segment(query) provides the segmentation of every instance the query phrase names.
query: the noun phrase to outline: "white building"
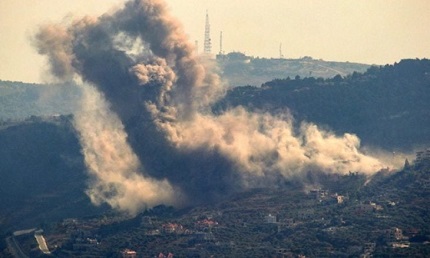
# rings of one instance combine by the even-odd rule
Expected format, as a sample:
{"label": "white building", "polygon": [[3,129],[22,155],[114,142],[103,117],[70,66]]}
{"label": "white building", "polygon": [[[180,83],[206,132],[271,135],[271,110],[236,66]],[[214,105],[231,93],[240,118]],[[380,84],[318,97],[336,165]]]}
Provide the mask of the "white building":
{"label": "white building", "polygon": [[277,219],[276,216],[270,214],[265,217],[266,223],[277,223]]}

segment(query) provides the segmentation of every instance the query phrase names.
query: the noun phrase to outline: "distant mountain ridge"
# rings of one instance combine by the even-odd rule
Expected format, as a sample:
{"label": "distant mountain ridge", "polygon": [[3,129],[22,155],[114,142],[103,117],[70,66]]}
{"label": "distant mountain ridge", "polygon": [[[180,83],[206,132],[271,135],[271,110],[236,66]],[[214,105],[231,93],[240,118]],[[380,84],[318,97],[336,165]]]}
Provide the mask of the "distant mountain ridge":
{"label": "distant mountain ridge", "polygon": [[329,78],[339,75],[346,76],[355,72],[365,72],[371,65],[357,63],[345,62],[326,61],[319,59],[314,59],[311,57],[304,57],[299,59],[273,58],[269,59],[267,58],[251,57],[239,52],[233,52],[231,53],[217,55],[216,60],[221,72],[221,77],[227,80],[230,87],[251,85],[258,86],[268,81],[275,79],[294,78],[297,76],[302,77]]}
{"label": "distant mountain ridge", "polygon": [[[333,77],[338,74],[345,75],[355,72],[363,72],[370,66],[365,64],[352,63],[346,62],[333,62],[313,59],[310,57],[306,57],[299,59],[276,59],[258,58],[250,57],[238,52],[235,52],[224,55],[217,55],[216,62],[219,67],[221,77],[227,81],[230,87],[250,85],[259,86],[265,82],[278,78],[281,79],[289,77],[293,78],[297,76],[305,77],[310,76],[325,78]],[[40,116],[63,115],[71,114],[76,110],[81,93],[80,89],[75,85],[71,83],[53,84],[41,84],[10,81],[2,81],[0,78],[0,121],[13,120],[22,120],[32,116]]]}
{"label": "distant mountain ridge", "polygon": [[78,87],[70,83],[60,84],[41,84],[6,81],[0,80],[0,121],[15,120],[22,120],[32,116],[41,116],[64,115],[71,114],[77,108],[77,104],[80,97],[81,93]]}

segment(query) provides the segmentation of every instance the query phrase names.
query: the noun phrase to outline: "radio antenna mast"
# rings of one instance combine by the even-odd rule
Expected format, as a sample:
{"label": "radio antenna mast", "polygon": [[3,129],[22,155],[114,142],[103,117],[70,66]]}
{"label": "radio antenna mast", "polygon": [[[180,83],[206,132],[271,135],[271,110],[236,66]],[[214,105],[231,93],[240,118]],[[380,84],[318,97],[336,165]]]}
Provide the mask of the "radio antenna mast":
{"label": "radio antenna mast", "polygon": [[220,35],[220,50],[219,54],[222,55],[223,53],[223,33],[221,30]]}
{"label": "radio antenna mast", "polygon": [[208,11],[206,11],[206,18],[205,31],[204,48],[204,54],[210,54],[211,52],[211,46],[210,29],[210,25],[209,20]]}
{"label": "radio antenna mast", "polygon": [[282,59],[284,58],[284,56],[282,52],[282,43],[280,43],[279,52],[279,58]]}

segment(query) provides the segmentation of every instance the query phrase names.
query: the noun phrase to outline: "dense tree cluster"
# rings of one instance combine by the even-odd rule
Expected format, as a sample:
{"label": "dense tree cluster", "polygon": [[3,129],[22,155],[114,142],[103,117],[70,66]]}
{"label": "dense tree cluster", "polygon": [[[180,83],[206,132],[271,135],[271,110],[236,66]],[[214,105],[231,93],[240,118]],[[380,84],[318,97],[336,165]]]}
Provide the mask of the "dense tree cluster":
{"label": "dense tree cluster", "polygon": [[0,234],[7,231],[36,226],[40,223],[69,216],[73,214],[81,216],[94,211],[94,207],[84,192],[88,178],[76,133],[71,123],[71,115],[47,118],[32,117],[19,123],[6,123],[0,130],[0,154],[1,158],[0,167]]}

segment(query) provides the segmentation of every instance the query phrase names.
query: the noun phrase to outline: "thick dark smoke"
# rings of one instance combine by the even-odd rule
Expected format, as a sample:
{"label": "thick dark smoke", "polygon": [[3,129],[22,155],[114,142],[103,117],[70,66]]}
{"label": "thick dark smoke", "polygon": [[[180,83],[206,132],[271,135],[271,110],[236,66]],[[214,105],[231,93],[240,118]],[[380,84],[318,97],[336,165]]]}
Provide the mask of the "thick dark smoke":
{"label": "thick dark smoke", "polygon": [[87,192],[95,204],[107,201],[112,207],[135,213],[143,208],[161,203],[177,204],[184,202],[192,203],[216,200],[241,189],[258,185],[272,183],[278,178],[288,178],[310,170],[317,170],[335,173],[346,173],[353,171],[372,173],[387,165],[377,159],[360,153],[360,141],[355,135],[347,134],[339,137],[319,129],[314,124],[302,124],[298,133],[294,131],[293,120],[287,115],[275,116],[263,113],[251,113],[242,108],[236,108],[217,116],[210,112],[210,106],[224,94],[223,84],[204,59],[195,55],[194,46],[190,44],[179,22],[170,16],[164,2],[160,0],[135,0],[126,3],[123,8],[98,18],[85,17],[66,26],[58,25],[45,25],[36,36],[36,44],[41,54],[47,55],[53,75],[64,80],[80,80],[85,94],[82,103],[82,110],[76,114],[75,124],[80,134],[81,142],[87,165],[93,180]]}

